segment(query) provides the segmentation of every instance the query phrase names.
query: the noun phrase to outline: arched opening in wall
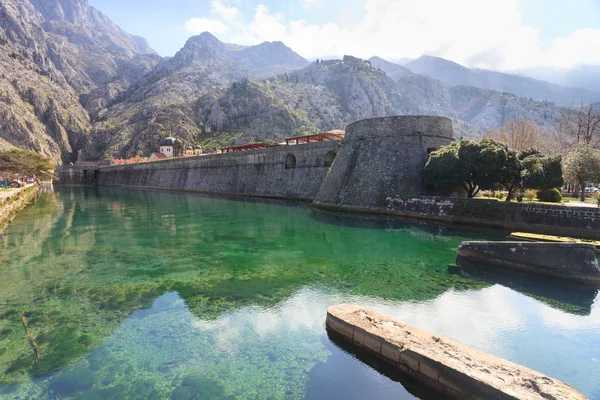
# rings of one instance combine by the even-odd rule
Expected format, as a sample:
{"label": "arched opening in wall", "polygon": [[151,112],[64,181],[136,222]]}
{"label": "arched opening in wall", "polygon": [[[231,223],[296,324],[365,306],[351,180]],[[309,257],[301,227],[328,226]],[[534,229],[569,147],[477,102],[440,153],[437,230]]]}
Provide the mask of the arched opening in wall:
{"label": "arched opening in wall", "polygon": [[292,169],[296,167],[296,157],[292,154],[288,154],[285,161],[285,169]]}
{"label": "arched opening in wall", "polygon": [[87,170],[83,170],[83,178],[86,179],[87,177],[87,173],[88,171]]}
{"label": "arched opening in wall", "polygon": [[336,152],[332,151],[329,151],[325,156],[325,166],[328,167],[332,165],[336,156]]}

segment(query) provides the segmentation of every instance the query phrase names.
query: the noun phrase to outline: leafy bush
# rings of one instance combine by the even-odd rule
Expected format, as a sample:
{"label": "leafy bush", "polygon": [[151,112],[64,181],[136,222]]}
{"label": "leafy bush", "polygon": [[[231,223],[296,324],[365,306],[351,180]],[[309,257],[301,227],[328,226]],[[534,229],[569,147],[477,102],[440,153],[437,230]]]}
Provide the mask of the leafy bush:
{"label": "leafy bush", "polygon": [[562,199],[562,197],[558,189],[545,189],[541,190],[537,190],[537,196],[538,200],[543,202],[560,203]]}
{"label": "leafy bush", "polygon": [[534,190],[526,190],[524,196],[528,201],[533,201],[536,196],[536,191]]}
{"label": "leafy bush", "polygon": [[500,200],[504,199],[504,194],[503,192],[499,192],[495,194],[495,197]]}

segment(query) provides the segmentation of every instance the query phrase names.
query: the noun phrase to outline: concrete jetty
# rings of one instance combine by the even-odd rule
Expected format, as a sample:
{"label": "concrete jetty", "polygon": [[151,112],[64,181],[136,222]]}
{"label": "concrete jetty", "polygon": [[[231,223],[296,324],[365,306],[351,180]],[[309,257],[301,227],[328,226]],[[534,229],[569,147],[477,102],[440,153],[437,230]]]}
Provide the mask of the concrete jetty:
{"label": "concrete jetty", "polygon": [[575,389],[557,380],[540,373],[489,354],[438,336],[385,315],[357,305],[342,304],[329,307],[326,322],[328,330],[370,353],[427,386],[440,392],[445,398],[468,399],[587,399],[584,395]]}
{"label": "concrete jetty", "polygon": [[502,269],[525,274],[553,278],[591,285],[600,286],[600,268],[593,244],[573,243],[527,242],[506,241],[499,242],[464,242],[459,246],[457,256],[457,266],[483,271],[487,269],[494,270]]}

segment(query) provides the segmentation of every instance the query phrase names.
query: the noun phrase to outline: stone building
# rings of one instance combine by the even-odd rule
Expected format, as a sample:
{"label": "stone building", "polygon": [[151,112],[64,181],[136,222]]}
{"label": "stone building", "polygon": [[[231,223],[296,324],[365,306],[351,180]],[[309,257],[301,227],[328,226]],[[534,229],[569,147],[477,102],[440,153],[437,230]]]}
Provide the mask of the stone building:
{"label": "stone building", "polygon": [[167,158],[171,158],[182,157],[184,154],[183,144],[180,140],[173,137],[167,137],[162,139],[160,143],[160,153],[164,154]]}

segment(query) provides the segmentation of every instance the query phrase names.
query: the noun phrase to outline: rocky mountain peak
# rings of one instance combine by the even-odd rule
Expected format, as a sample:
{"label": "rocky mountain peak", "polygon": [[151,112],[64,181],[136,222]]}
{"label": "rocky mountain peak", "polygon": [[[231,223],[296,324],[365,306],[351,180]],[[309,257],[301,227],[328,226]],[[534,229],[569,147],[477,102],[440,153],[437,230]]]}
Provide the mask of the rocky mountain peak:
{"label": "rocky mountain peak", "polygon": [[152,49],[146,39],[142,37],[134,35],[131,36],[134,40],[136,44],[136,49],[137,53],[141,54],[145,54],[158,55],[155,50]]}
{"label": "rocky mountain peak", "polygon": [[204,32],[200,34],[193,36],[188,39],[183,47],[180,51],[201,51],[207,48],[212,48],[223,49],[224,45],[221,41],[209,32]]}
{"label": "rocky mountain peak", "polygon": [[86,0],[32,0],[33,4],[46,20],[63,20],[76,25],[80,25],[81,24],[90,17],[91,8]]}
{"label": "rocky mountain peak", "polygon": [[263,42],[258,45],[249,47],[242,51],[249,57],[252,58],[254,63],[261,65],[281,64],[298,67],[302,67],[308,64],[308,61],[295,52],[281,41],[276,41],[272,42]]}
{"label": "rocky mountain peak", "polygon": [[395,81],[403,77],[411,75],[412,73],[410,70],[402,66],[383,59],[377,56],[372,56],[369,60],[373,66],[382,70],[391,78]]}
{"label": "rocky mountain peak", "polygon": [[412,69],[417,69],[421,71],[428,70],[426,71],[437,70],[435,69],[441,70],[450,71],[454,73],[467,73],[469,69],[455,62],[438,57],[426,55],[424,55],[406,64],[405,63],[405,67],[414,72],[416,72]]}
{"label": "rocky mountain peak", "polygon": [[170,61],[172,65],[178,68],[185,68],[197,62],[202,62],[222,58],[224,56],[223,52],[226,51],[224,44],[209,32],[204,32],[204,33],[190,37],[186,42],[182,49],[178,51]]}

